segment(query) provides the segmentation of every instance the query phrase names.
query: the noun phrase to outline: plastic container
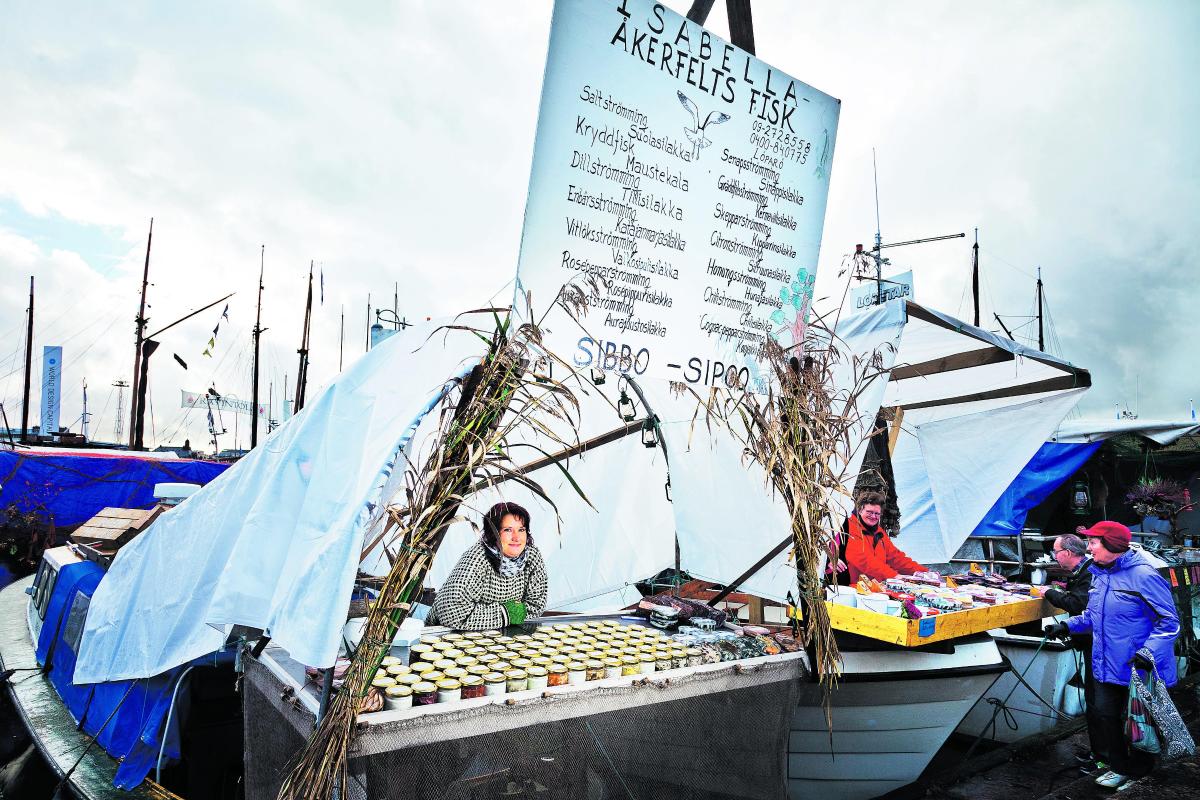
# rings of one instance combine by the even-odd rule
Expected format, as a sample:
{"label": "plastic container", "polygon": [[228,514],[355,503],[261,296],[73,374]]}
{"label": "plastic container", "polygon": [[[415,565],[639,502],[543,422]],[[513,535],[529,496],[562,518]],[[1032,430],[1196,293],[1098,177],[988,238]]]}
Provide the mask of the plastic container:
{"label": "plastic container", "polygon": [[398,710],[411,708],[413,704],[413,697],[414,693],[412,687],[401,685],[388,687],[385,691],[385,707],[390,710]]}

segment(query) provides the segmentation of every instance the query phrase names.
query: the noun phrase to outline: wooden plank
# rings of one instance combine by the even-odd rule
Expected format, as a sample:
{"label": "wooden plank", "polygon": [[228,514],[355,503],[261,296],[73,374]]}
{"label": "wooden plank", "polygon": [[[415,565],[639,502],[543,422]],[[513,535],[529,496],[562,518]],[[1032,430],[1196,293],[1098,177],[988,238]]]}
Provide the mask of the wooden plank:
{"label": "wooden plank", "polygon": [[889,456],[893,455],[902,429],[902,425],[904,414],[904,407],[895,407],[892,423],[888,438],[888,448]]}
{"label": "wooden plank", "polygon": [[865,609],[826,602],[833,628],[902,646],[911,647],[943,641],[1025,622],[1035,621],[1058,612],[1044,599],[1034,598],[1029,600],[991,606],[983,606],[911,620],[878,613]]}
{"label": "wooden plank", "polygon": [[116,519],[137,520],[141,520],[151,513],[155,509],[144,509],[113,507],[106,507],[96,514],[93,519],[99,517]]}
{"label": "wooden plank", "polygon": [[125,518],[116,518],[97,515],[86,522],[83,527],[98,529],[125,530],[135,526],[132,520]]}

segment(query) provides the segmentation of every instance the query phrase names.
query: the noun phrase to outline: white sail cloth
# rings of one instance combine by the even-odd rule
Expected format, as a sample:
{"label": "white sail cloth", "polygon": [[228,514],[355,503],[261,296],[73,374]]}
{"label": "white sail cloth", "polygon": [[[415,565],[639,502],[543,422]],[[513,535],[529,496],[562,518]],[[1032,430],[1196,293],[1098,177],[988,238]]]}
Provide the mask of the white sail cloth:
{"label": "white sail cloth", "polygon": [[427,324],[386,340],[346,370],[305,408],[230,469],[155,522],[149,530],[120,551],[91,601],[74,676],[76,684],[151,676],[217,649],[225,639],[223,627],[235,623],[264,629],[302,663],[329,664],[336,653],[366,527],[377,509],[383,485],[396,468],[416,424],[441,395],[446,378],[466,372],[479,358],[481,343],[469,336],[436,337],[417,352],[410,352],[433,332],[434,324]]}

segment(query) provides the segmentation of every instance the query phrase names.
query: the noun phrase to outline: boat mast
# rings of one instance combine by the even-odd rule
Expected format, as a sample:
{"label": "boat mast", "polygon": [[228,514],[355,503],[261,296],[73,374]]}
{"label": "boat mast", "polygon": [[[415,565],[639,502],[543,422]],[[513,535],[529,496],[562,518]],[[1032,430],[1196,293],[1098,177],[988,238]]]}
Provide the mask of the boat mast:
{"label": "boat mast", "polygon": [[339,374],[343,368],[344,346],[344,324],[345,318],[344,303],[341,307],[340,332],[339,349]]}
{"label": "boat mast", "polygon": [[140,365],[144,330],[147,322],[145,318],[145,311],[148,282],[148,273],[152,240],[153,218],[151,218],[147,242],[143,279],[139,309],[135,322],[135,351],[131,391],[130,430],[129,447],[137,450],[136,439],[136,426],[134,422],[137,417],[141,364]]}
{"label": "boat mast", "polygon": [[978,228],[975,228],[975,242],[972,249],[973,253],[972,287],[974,303],[974,314],[973,323],[976,327],[980,327],[980,305],[979,282],[979,257],[978,234]]}
{"label": "boat mast", "polygon": [[1043,305],[1043,283],[1041,277],[1041,268],[1037,267],[1037,308],[1038,330],[1038,350],[1045,353],[1044,332]]}
{"label": "boat mast", "polygon": [[260,356],[261,320],[261,304],[263,288],[263,275],[265,255],[265,245],[262,245],[260,251],[260,275],[258,285],[256,320],[252,334],[254,341],[252,379],[252,406],[251,410],[252,420],[250,449],[257,447],[258,425],[258,416],[257,412],[259,395]]}
{"label": "boat mast", "polygon": [[28,319],[23,394],[22,426],[21,439],[23,443],[29,443],[29,411],[31,387],[32,350],[33,342],[34,294],[34,276],[30,276],[29,306],[27,312]]}
{"label": "boat mast", "polygon": [[310,267],[304,324],[301,347],[298,351],[299,355],[299,363],[295,396],[294,413],[298,413],[302,410],[305,400],[305,395],[307,376],[309,345],[309,335],[311,315],[313,262],[310,261]]}

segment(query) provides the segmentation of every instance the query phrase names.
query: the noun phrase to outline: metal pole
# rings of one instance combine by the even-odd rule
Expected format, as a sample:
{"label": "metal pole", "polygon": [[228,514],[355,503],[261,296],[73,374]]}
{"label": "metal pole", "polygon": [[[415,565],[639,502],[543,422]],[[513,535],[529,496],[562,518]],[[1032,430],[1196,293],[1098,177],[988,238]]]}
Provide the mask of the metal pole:
{"label": "metal pole", "polygon": [[974,304],[974,319],[973,323],[976,327],[980,327],[980,305],[979,282],[979,267],[978,228],[975,228],[975,242],[973,246],[973,262],[972,285]]}
{"label": "metal pole", "polygon": [[29,411],[31,387],[31,378],[33,335],[34,303],[34,276],[30,277],[30,285],[26,350],[24,380],[21,441],[26,444],[29,440]]}
{"label": "metal pole", "polygon": [[1043,285],[1041,277],[1041,268],[1038,266],[1037,275],[1037,308],[1038,330],[1038,350],[1045,353],[1044,334],[1043,305]]}
{"label": "metal pole", "polygon": [[313,265],[310,261],[310,270],[304,324],[301,347],[298,351],[299,355],[299,363],[295,398],[295,406],[294,411],[297,413],[302,410],[305,402],[309,345],[309,333],[311,316],[312,296],[312,279]]}
{"label": "metal pole", "polygon": [[135,353],[131,386],[131,396],[130,431],[129,446],[133,449],[135,440],[135,421],[139,392],[139,379],[143,333],[146,325],[145,312],[149,265],[153,230],[153,218],[151,218],[148,236],[140,303],[138,313],[135,319]]}
{"label": "metal pole", "polygon": [[258,416],[257,412],[259,395],[260,359],[261,317],[261,303],[263,288],[263,276],[265,256],[265,243],[260,250],[260,275],[258,285],[258,293],[256,317],[256,321],[253,331],[254,348],[253,355],[252,398],[252,405],[251,450],[257,446],[258,432]]}
{"label": "metal pole", "polygon": [[345,318],[344,303],[341,307],[340,329],[339,350],[339,373],[343,370],[344,351],[344,324]]}

